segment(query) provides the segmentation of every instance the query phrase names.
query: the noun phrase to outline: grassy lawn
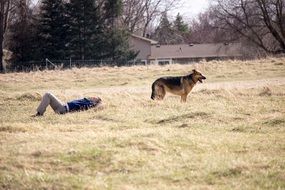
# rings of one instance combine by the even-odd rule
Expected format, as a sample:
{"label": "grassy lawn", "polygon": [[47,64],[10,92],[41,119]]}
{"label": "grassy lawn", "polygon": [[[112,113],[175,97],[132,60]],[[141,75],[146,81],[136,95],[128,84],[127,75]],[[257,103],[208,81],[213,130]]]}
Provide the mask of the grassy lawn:
{"label": "grassy lawn", "polygon": [[[87,68],[58,71],[43,71],[24,73],[0,74],[0,189],[142,189],[178,189],[285,189],[285,58],[269,58],[264,60],[246,61],[203,62],[199,64],[179,65]],[[186,104],[180,103],[180,97],[169,95],[161,102],[150,101],[151,84],[158,77],[170,75],[185,75],[194,68],[198,68],[207,78],[204,84],[198,84],[190,94]],[[104,109],[96,111],[92,110],[62,115],[57,115],[49,108],[43,117],[34,118],[30,117],[34,113],[43,93],[50,91],[64,101],[95,95],[100,96],[104,103]]]}

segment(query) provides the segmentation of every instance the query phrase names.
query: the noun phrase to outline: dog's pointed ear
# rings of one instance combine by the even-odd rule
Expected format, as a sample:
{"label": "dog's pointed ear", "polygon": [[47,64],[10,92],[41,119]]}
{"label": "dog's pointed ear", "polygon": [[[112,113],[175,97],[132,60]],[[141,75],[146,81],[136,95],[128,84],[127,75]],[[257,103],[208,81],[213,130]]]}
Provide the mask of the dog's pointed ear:
{"label": "dog's pointed ear", "polygon": [[197,73],[196,69],[193,69],[192,71],[193,73]]}

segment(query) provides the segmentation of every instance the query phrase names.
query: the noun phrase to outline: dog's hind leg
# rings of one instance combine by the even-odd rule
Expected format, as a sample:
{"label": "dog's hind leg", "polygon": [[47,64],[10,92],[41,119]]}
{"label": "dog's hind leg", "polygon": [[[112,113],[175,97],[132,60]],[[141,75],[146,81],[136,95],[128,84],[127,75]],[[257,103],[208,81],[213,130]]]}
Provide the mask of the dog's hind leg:
{"label": "dog's hind leg", "polygon": [[152,87],[151,99],[156,100],[162,100],[164,96],[165,92],[163,91],[165,91],[163,87],[163,86],[160,85],[156,83],[154,83],[153,82]]}
{"label": "dog's hind leg", "polygon": [[156,94],[155,83],[152,84],[152,88],[151,99],[153,99],[154,100],[156,96]]}
{"label": "dog's hind leg", "polygon": [[155,98],[158,100],[163,100],[165,96],[166,92],[164,88],[164,86],[160,85],[156,85],[155,88]]}
{"label": "dog's hind leg", "polygon": [[163,100],[166,94],[166,92],[164,86],[160,86],[160,100]]}
{"label": "dog's hind leg", "polygon": [[165,96],[166,92],[164,85],[159,81],[156,81],[152,84],[152,88],[151,99],[156,100],[163,100]]}

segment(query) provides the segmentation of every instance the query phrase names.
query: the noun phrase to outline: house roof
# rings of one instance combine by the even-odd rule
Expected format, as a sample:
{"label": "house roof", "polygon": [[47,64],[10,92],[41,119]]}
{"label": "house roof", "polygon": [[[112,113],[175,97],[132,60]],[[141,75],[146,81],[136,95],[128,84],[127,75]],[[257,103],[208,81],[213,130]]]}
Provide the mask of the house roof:
{"label": "house roof", "polygon": [[166,59],[173,58],[171,59],[180,58],[201,58],[222,57],[237,57],[242,56],[241,51],[241,44],[239,43],[230,43],[226,44],[222,43],[217,43],[215,44],[193,44],[165,45],[155,45],[151,47],[151,54],[150,59]]}
{"label": "house roof", "polygon": [[142,40],[148,42],[152,45],[158,44],[158,42],[154,40],[140,36],[133,34],[131,34],[131,36],[140,40]]}

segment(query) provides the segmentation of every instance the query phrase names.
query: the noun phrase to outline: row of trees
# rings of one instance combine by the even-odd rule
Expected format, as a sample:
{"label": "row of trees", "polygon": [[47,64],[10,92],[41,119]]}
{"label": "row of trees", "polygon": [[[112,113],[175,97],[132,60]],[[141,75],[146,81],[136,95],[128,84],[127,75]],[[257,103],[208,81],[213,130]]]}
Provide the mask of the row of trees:
{"label": "row of trees", "polygon": [[[158,27],[153,33],[153,37],[163,44],[183,43],[208,43],[229,42],[233,42],[237,41],[242,42],[244,46],[250,48],[252,54],[256,54],[257,52],[265,54],[272,54],[285,53],[285,0],[215,0],[207,11],[203,12],[198,17],[188,24],[188,30],[181,17],[180,19],[178,14],[176,20],[172,23],[167,19],[167,14],[163,14],[161,21]],[[183,30],[179,29],[182,25]]]}
{"label": "row of trees", "polygon": [[[200,14],[197,19],[194,19],[186,24],[179,13],[173,22],[170,21],[167,13],[170,9],[171,5],[178,3],[178,1],[172,1],[167,4],[170,5],[163,10],[157,10],[151,13],[161,15],[158,26],[149,32],[150,37],[158,41],[162,44],[193,43],[207,43],[230,42],[234,42],[238,41],[243,43],[243,45],[250,48],[252,54],[258,52],[264,54],[275,54],[285,52],[285,0],[214,0],[208,10]],[[142,13],[144,9],[145,2],[152,1],[150,0],[139,1],[137,0],[126,0],[131,5],[127,6],[127,13],[138,13],[138,17],[134,16],[132,21],[128,16],[122,17],[129,21],[129,31],[137,31],[141,30],[145,31],[140,22],[145,23],[148,17],[144,17]],[[152,2],[161,3],[159,0],[155,1]],[[142,31],[143,36],[147,34]]]}
{"label": "row of trees", "polygon": [[211,7],[206,12],[201,14],[198,19],[191,23],[191,36],[190,40],[193,42],[198,42],[202,43],[209,42],[219,42],[242,41],[246,46],[251,47],[264,53],[270,54],[285,53],[285,0],[215,0]]}
{"label": "row of trees", "polygon": [[[248,45],[264,52],[273,54],[285,52],[285,0],[214,0],[210,8],[193,21],[185,23],[181,15],[177,15],[174,21],[169,21],[167,13],[177,6],[181,0],[41,0],[39,6],[31,6],[32,0],[0,0],[0,56],[3,57],[3,48],[11,50],[16,64],[21,64],[31,60],[56,59],[109,59],[117,61],[124,61],[134,58],[136,53],[129,50],[127,41],[128,34],[133,33],[152,38],[163,44],[190,43],[208,43],[241,41]],[[0,73],[4,68],[0,63]],[[157,27],[153,27],[154,23],[158,23]]]}
{"label": "row of trees", "polygon": [[[145,36],[151,26],[151,24],[159,15],[162,10],[170,10],[178,0],[39,0],[37,5],[33,7],[33,0],[1,0],[0,3],[0,42],[2,46],[0,53],[1,58],[4,53],[1,53],[4,47],[13,52],[14,62],[18,65],[22,65],[32,60],[43,60],[47,58],[52,60],[57,59],[108,59],[118,62],[126,61],[134,58],[137,52],[129,51],[127,36],[131,33],[137,32]],[[0,62],[0,72],[3,71],[3,64]]]}
{"label": "row of trees", "polygon": [[62,0],[42,0],[39,9],[28,7],[27,1],[23,0],[21,4],[15,8],[15,16],[11,22],[10,31],[7,38],[9,39],[7,45],[14,54],[17,63],[23,63],[30,60],[40,60],[46,58],[51,60],[71,58],[76,59],[103,59],[107,58],[118,61],[129,59],[134,56],[134,52],[128,51],[127,32],[120,28],[116,27],[116,21],[122,10],[122,5],[120,0],[71,0],[66,2]]}

